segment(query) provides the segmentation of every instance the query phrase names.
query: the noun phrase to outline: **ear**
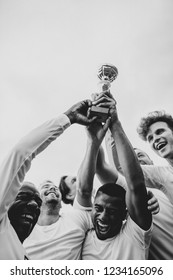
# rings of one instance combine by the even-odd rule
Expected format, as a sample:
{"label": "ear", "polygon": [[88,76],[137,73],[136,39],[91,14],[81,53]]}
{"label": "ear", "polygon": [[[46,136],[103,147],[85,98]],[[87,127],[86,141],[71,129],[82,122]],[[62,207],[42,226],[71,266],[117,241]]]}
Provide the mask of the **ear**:
{"label": "ear", "polygon": [[122,213],[122,220],[124,221],[127,217],[127,212],[128,214],[127,208],[125,208]]}
{"label": "ear", "polygon": [[69,192],[69,194],[66,194],[66,199],[72,200],[72,196]]}

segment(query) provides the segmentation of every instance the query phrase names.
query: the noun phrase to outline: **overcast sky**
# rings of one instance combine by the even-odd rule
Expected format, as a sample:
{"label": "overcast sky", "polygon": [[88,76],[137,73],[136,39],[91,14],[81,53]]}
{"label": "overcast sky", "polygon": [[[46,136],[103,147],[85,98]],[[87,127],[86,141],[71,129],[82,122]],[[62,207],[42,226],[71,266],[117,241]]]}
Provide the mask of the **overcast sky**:
{"label": "overcast sky", "polygon": [[[141,117],[153,110],[163,109],[172,114],[173,96],[173,0],[54,0],[0,0],[0,124],[1,135],[0,140],[0,156],[2,161],[8,151],[18,140],[32,129],[43,122],[66,111],[70,106],[79,101],[90,97],[92,92],[96,92],[98,80],[96,73],[99,65],[106,62],[114,64],[119,69],[119,75],[112,85],[112,92],[117,100],[119,117],[130,140],[134,146],[144,149],[153,159],[156,164],[166,164],[163,160],[154,155],[146,143],[140,140],[136,132],[136,128]],[[76,174],[85,152],[86,142],[86,134],[83,126],[73,125],[41,154],[34,160],[31,169],[25,178],[36,184],[48,178],[58,182],[61,175],[68,174]]]}

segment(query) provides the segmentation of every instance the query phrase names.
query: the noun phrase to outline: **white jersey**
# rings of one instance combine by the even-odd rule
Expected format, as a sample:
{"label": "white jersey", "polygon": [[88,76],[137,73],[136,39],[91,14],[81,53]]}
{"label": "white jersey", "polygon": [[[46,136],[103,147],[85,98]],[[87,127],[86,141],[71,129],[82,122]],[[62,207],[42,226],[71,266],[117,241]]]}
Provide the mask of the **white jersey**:
{"label": "white jersey", "polygon": [[87,235],[83,246],[82,255],[82,260],[144,260],[148,258],[149,247],[151,238],[151,228],[147,231],[142,230],[138,225],[134,223],[132,219],[128,217],[126,222],[123,225],[118,235],[114,237],[103,240],[99,240],[97,237],[94,229],[89,231]]}
{"label": "white jersey", "polygon": [[149,259],[156,260],[173,260],[173,206],[168,199],[161,191],[155,189],[151,189],[156,198],[157,197],[160,206],[160,210],[158,214],[154,215],[153,216],[153,231],[150,248],[149,253]]}
{"label": "white jersey", "polygon": [[70,124],[69,118],[64,114],[45,123],[32,131],[27,135],[23,138],[20,141],[12,150],[7,156],[0,167],[0,234],[0,260],[21,259],[27,259],[26,254],[24,248],[19,240],[17,235],[10,223],[7,213],[8,209],[10,205],[14,200],[21,186],[21,184],[24,179],[26,173],[29,169],[33,158],[42,151],[65,130]]}
{"label": "white jersey", "polygon": [[24,246],[28,254],[31,259],[44,260],[76,260],[81,258],[81,251],[83,242],[85,238],[86,232],[90,224],[90,220],[88,215],[84,220],[85,211],[76,210],[71,207],[70,211],[62,211],[58,221],[50,225],[42,226],[36,224],[32,232],[28,238],[24,241]]}
{"label": "white jersey", "polygon": [[142,165],[143,175],[144,173],[146,187],[151,188],[153,188],[161,190],[168,198],[173,205],[173,167],[169,165],[168,166],[164,166],[146,165]]}
{"label": "white jersey", "polygon": [[[144,260],[148,258],[149,248],[152,232],[152,225],[149,230],[145,231],[142,229],[128,216],[127,220],[124,223],[118,235],[114,237],[103,240],[98,239],[95,232],[94,228],[88,230],[83,246],[82,253],[82,259],[85,260],[109,260],[107,259],[114,260]],[[86,211],[87,207],[82,207],[75,199],[74,206],[76,208],[82,209],[86,213],[84,217],[86,219],[90,218],[90,224],[91,222],[91,215],[89,217],[90,211]],[[125,187],[125,183],[120,178],[119,183]],[[92,209],[88,207],[88,210]]]}

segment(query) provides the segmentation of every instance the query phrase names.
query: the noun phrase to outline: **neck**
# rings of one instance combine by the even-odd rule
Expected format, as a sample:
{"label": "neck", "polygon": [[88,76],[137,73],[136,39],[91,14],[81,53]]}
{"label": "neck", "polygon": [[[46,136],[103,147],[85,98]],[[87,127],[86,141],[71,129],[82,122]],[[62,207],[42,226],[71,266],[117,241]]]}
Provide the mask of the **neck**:
{"label": "neck", "polygon": [[166,159],[169,164],[173,167],[173,159]]}
{"label": "neck", "polygon": [[58,207],[53,209],[46,206],[44,208],[44,205],[41,209],[40,215],[38,220],[38,224],[41,226],[50,225],[58,221],[58,220],[60,216],[59,211],[60,213],[60,208]]}

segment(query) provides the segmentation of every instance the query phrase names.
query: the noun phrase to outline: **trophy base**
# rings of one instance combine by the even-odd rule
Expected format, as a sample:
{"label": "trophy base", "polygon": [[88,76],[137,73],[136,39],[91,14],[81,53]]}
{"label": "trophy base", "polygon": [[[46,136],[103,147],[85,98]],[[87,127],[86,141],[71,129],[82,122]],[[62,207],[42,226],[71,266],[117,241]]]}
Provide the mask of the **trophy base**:
{"label": "trophy base", "polygon": [[97,116],[97,120],[95,121],[100,122],[101,122],[105,123],[108,117],[108,115],[109,109],[107,108],[95,106],[91,106],[90,114],[90,118],[91,117]]}

